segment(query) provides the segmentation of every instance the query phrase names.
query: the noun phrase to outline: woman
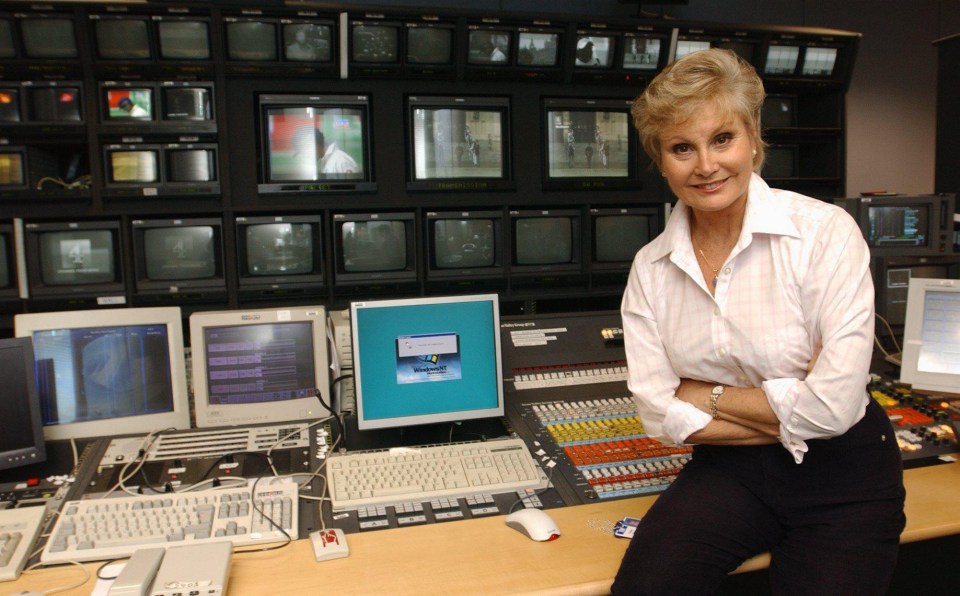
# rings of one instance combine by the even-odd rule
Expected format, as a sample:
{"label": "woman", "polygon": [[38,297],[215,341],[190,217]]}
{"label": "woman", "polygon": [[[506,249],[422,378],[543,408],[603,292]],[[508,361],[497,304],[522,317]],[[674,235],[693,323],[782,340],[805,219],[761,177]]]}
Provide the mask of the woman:
{"label": "woman", "polygon": [[752,68],[728,50],[712,49],[690,54],[667,67],[634,103],[633,117],[644,147],[679,201],[663,233],[636,256],[622,303],[630,386],[648,434],[667,443],[695,445],[692,459],[644,517],[624,557],[612,590],[624,594],[710,594],[742,561],[761,552],[771,552],[770,576],[774,593],[883,594],[890,580],[904,523],[902,469],[898,446],[884,411],[865,393],[873,341],[873,289],[869,269],[869,251],[856,224],[838,207],[795,193],[771,189],[758,175],[765,149],[759,130],[764,85]]}

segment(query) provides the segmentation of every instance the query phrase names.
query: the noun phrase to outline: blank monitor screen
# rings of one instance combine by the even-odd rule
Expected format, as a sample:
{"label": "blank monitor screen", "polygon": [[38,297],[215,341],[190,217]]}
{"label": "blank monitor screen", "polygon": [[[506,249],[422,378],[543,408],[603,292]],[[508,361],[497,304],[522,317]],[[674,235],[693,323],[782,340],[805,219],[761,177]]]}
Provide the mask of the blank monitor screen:
{"label": "blank monitor screen", "polygon": [[494,219],[439,219],[433,221],[433,266],[439,269],[456,269],[490,267],[496,265],[496,229]]}
{"label": "blank monitor screen", "polygon": [[465,106],[461,108],[446,108],[414,107],[412,113],[414,172],[414,180],[427,180],[443,178],[504,178],[504,167],[503,150],[505,111],[478,106]]}
{"label": "blank monitor screen", "polygon": [[503,404],[498,299],[495,295],[485,295],[356,302],[351,305],[354,372],[359,429],[395,427],[503,416]]}
{"label": "blank monitor screen", "polygon": [[158,152],[151,150],[117,150],[108,153],[109,177],[111,182],[118,183],[150,183],[159,181]]}
{"label": "blank monitor screen", "polygon": [[81,109],[81,95],[79,87],[65,86],[29,88],[28,93],[28,106],[31,120],[45,122],[82,122]]}
{"label": "blank monitor screen", "polygon": [[407,36],[406,57],[407,62],[411,64],[436,65],[452,63],[453,49],[453,28],[407,26],[406,34]]}
{"label": "blank monitor screen", "polygon": [[903,355],[900,381],[910,383],[915,390],[954,394],[960,393],[960,313],[960,283],[956,280],[911,278],[909,284],[905,325]]}
{"label": "blank monitor screen", "polygon": [[572,262],[574,255],[574,241],[573,220],[568,217],[528,217],[520,218],[515,221],[514,238],[514,263],[520,266],[566,264]]}
{"label": "blank monitor screen", "polygon": [[283,25],[284,58],[289,61],[304,62],[330,62],[333,58],[333,32],[331,26],[311,23],[291,23]]}
{"label": "blank monitor screen", "polygon": [[253,61],[271,61],[277,59],[277,32],[275,24],[271,22],[249,21],[250,22],[231,22],[226,25],[227,47],[227,55],[230,60]]}
{"label": "blank monitor screen", "polygon": [[399,59],[399,27],[382,25],[357,25],[352,27],[352,61],[360,63],[396,63]]}
{"label": "blank monitor screen", "polygon": [[30,58],[47,59],[70,58],[77,58],[79,54],[72,20],[60,18],[25,18],[20,21],[20,28],[26,56]]}
{"label": "blank monitor screen", "polygon": [[219,250],[214,228],[207,225],[189,226],[157,227],[144,230],[143,246],[146,276],[151,281],[167,281],[201,279],[213,277],[217,274],[217,257]]}
{"label": "blank monitor screen", "polygon": [[375,220],[369,221],[344,222],[340,227],[341,233],[342,259],[340,265],[345,273],[357,273],[406,270],[408,260],[407,255],[406,221]]}
{"label": "blank monitor screen", "polygon": [[205,21],[175,20],[160,20],[158,24],[159,48],[160,57],[164,59],[177,60],[205,60],[211,57],[208,26]]}
{"label": "blank monitor screen", "polygon": [[764,74],[777,75],[789,75],[795,73],[799,57],[800,49],[798,46],[786,45],[771,45],[768,49],[764,70]]}
{"label": "blank monitor screen", "polygon": [[19,101],[20,95],[19,89],[15,88],[0,88],[0,122],[20,122],[21,118]]}
{"label": "blank monitor screen", "polygon": [[467,60],[469,64],[478,65],[508,65],[511,59],[510,55],[513,32],[508,30],[473,29],[469,31],[468,40],[468,53]]}
{"label": "blank monitor screen", "polygon": [[613,66],[616,48],[616,38],[610,36],[579,34],[577,41],[575,59],[575,67],[582,68],[609,68]]}
{"label": "blank monitor screen", "polygon": [[801,72],[803,75],[812,76],[821,76],[828,77],[832,75],[836,63],[838,50],[834,48],[806,47]]}
{"label": "blank monitor screen", "polygon": [[0,19],[0,58],[14,58],[16,54],[11,22],[7,19]]}
{"label": "blank monitor screen", "polygon": [[263,223],[247,225],[243,229],[243,241],[246,254],[245,273],[254,276],[300,275],[313,273],[315,269],[314,262],[313,225],[309,223]]}
{"label": "blank monitor screen", "polygon": [[628,262],[632,261],[638,250],[651,240],[650,235],[650,216],[640,215],[608,215],[597,217],[594,224],[595,261],[603,263],[622,262]]}
{"label": "blank monitor screen", "polygon": [[8,469],[45,461],[46,451],[42,427],[40,403],[34,367],[34,358],[31,340],[27,338],[0,339],[0,379],[3,379],[3,399],[0,399],[0,418],[4,423],[4,430],[0,435],[0,470]]}
{"label": "blank monitor screen", "polygon": [[111,120],[124,120],[128,119],[149,120],[153,118],[153,90],[149,88],[118,88],[114,89],[107,89],[105,98],[107,103],[107,118]]}
{"label": "blank monitor screen", "polygon": [[5,151],[0,151],[0,186],[23,186],[25,182],[24,156],[21,152]]}
{"label": "blank monitor screen", "polygon": [[151,58],[151,53],[147,21],[140,19],[102,19],[95,22],[95,32],[98,51],[100,58],[107,59],[136,60],[145,60]]}
{"label": "blank monitor screen", "polygon": [[630,116],[626,109],[619,111],[608,111],[601,109],[586,110],[548,109],[546,113],[547,178],[588,178],[595,177],[626,178],[630,176],[629,155]]}
{"label": "blank monitor screen", "polygon": [[523,66],[539,66],[544,67],[557,66],[559,59],[559,33],[547,33],[524,31],[520,31],[518,35],[518,43],[517,64]]}
{"label": "blank monitor screen", "polygon": [[660,56],[662,49],[662,42],[660,38],[651,38],[632,36],[627,36],[624,43],[623,64],[624,69],[633,70],[656,70],[660,61]]}
{"label": "blank monitor screen", "polygon": [[116,240],[112,231],[107,229],[97,230],[89,230],[51,231],[41,232],[39,239],[39,251],[42,281],[45,285],[56,286],[67,286],[115,282],[117,278],[115,249]]}
{"label": "blank monitor screen", "polygon": [[877,205],[871,204],[868,209],[869,231],[867,238],[868,245],[872,247],[924,247],[930,245],[930,205]]}

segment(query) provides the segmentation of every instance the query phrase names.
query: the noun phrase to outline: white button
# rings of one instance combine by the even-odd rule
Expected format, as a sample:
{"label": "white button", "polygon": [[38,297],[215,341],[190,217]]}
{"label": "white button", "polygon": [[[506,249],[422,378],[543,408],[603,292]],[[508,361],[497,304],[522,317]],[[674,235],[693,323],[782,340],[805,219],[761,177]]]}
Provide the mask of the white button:
{"label": "white button", "polygon": [[725,274],[729,274],[731,272],[731,268],[729,267],[725,267],[723,271]]}
{"label": "white button", "polygon": [[714,310],[714,314],[715,316],[719,316],[721,313],[719,308],[715,308]]}
{"label": "white button", "polygon": [[726,350],[722,348],[718,350],[718,354],[722,356],[726,355]]}

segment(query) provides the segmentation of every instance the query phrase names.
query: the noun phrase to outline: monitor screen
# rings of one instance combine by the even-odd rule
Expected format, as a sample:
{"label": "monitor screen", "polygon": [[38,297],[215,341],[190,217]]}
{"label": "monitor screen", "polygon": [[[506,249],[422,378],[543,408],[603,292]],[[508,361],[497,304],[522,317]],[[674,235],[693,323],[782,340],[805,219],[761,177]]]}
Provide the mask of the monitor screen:
{"label": "monitor screen", "polygon": [[108,150],[107,154],[108,176],[110,183],[149,183],[158,182],[160,178],[158,163],[159,163],[157,150],[137,149],[130,149],[126,150]]}
{"label": "monitor screen", "polygon": [[498,296],[491,294],[359,302],[351,303],[352,338],[355,390],[359,426],[360,430],[408,426],[503,416],[504,408],[502,384]]}
{"label": "monitor screen", "polygon": [[296,308],[198,312],[191,315],[189,323],[193,358],[193,383],[197,427],[207,427],[309,420],[326,414],[318,399],[330,405],[325,310],[321,305]]}
{"label": "monitor screen", "polygon": [[21,122],[20,103],[20,88],[6,87],[0,89],[0,122]]}
{"label": "monitor screen", "polygon": [[46,447],[43,434],[40,403],[35,370],[32,342],[29,338],[8,338],[0,340],[0,376],[4,384],[3,399],[0,399],[0,417],[4,422],[4,432],[0,434],[0,471],[46,461]]}
{"label": "monitor screen", "polygon": [[518,34],[517,64],[522,66],[545,67],[552,67],[559,65],[560,32],[540,32],[521,29]]}
{"label": "monitor screen", "polygon": [[79,58],[79,53],[75,35],[74,24],[72,20],[65,18],[36,18],[28,17],[20,20],[20,29],[25,53],[28,58],[47,59]]}
{"label": "monitor screen", "polygon": [[412,181],[452,178],[481,178],[504,179],[507,171],[505,149],[507,119],[509,100],[505,98],[458,98],[411,96],[409,100],[413,166]]}
{"label": "monitor screen", "polygon": [[24,153],[20,151],[10,151],[0,148],[0,187],[20,187],[26,185],[25,159]]}
{"label": "monitor screen", "polygon": [[186,224],[167,227],[148,227],[142,230],[144,271],[146,280],[167,282],[183,280],[207,279],[220,276],[220,244],[219,225],[192,225]]}
{"label": "monitor screen", "polygon": [[241,276],[265,277],[282,276],[299,276],[312,274],[318,271],[319,265],[317,254],[319,248],[319,220],[313,217],[299,222],[297,216],[286,218],[277,218],[282,221],[263,219],[255,221],[238,221],[238,227],[243,236],[237,239],[242,247],[240,260]]}
{"label": "monitor screen", "polygon": [[768,50],[763,72],[768,75],[792,75],[796,70],[800,52],[800,47],[793,45],[771,45]]}
{"label": "monitor screen", "polygon": [[609,213],[598,215],[593,220],[593,230],[594,262],[599,263],[631,263],[638,250],[652,240],[651,229],[655,229],[654,221],[655,215],[625,213]]}
{"label": "monitor screen", "polygon": [[677,60],[689,54],[703,50],[710,49],[711,45],[710,41],[696,40],[690,40],[680,39],[677,42],[674,60]]}
{"label": "monitor screen", "polygon": [[278,59],[277,42],[277,32],[276,23],[267,21],[240,21],[226,23],[227,56],[230,60],[243,61],[272,61]]}
{"label": "monitor screen", "polygon": [[631,35],[627,35],[624,40],[622,68],[629,70],[653,71],[659,67],[661,53],[664,48],[663,40],[656,37],[646,37]]}
{"label": "monitor screen", "polygon": [[791,178],[799,176],[799,151],[800,149],[798,145],[772,145],[765,151],[765,159],[762,171],[764,177],[773,178]]}
{"label": "monitor screen", "polygon": [[370,179],[367,121],[368,107],[366,96],[276,96],[262,95],[260,99],[262,118],[264,183],[343,181],[365,181]]}
{"label": "monitor screen", "polygon": [[116,230],[106,229],[77,229],[75,230],[51,231],[40,232],[39,238],[40,278],[45,286],[72,286],[108,283],[118,281],[117,254],[118,241]]}
{"label": "monitor screen", "polygon": [[13,36],[13,28],[10,20],[6,19],[0,19],[0,58],[12,58],[16,57],[16,48]]}
{"label": "monitor screen", "polygon": [[143,433],[171,428],[184,429],[190,427],[189,404],[186,385],[181,313],[178,307],[133,308],[24,314],[15,316],[15,332],[17,337],[32,337],[44,430],[47,439],[68,439]]}
{"label": "monitor screen", "polygon": [[399,26],[393,25],[357,22],[353,24],[351,31],[352,36],[351,40],[352,46],[351,58],[356,63],[397,63],[399,59]]}
{"label": "monitor screen", "polygon": [[752,64],[754,59],[754,53],[756,46],[755,42],[746,41],[720,40],[712,44],[714,47],[731,50],[739,56],[745,61]]}
{"label": "monitor screen", "polygon": [[161,92],[164,101],[163,105],[162,116],[164,120],[189,121],[205,121],[213,119],[212,104],[212,88],[204,86],[186,86],[184,87],[164,87]]}
{"label": "monitor screen", "polygon": [[159,54],[162,59],[171,60],[209,60],[211,56],[208,22],[198,20],[165,20],[158,21]]}
{"label": "monitor screen", "polygon": [[520,267],[533,267],[563,265],[576,263],[579,256],[579,219],[566,215],[547,214],[541,214],[517,217],[513,218],[513,264]]}
{"label": "monitor screen", "polygon": [[498,264],[498,220],[493,218],[463,218],[461,219],[433,219],[432,224],[431,237],[433,242],[431,251],[432,267],[439,269],[465,269],[488,268]]}
{"label": "monitor screen", "polygon": [[29,116],[31,120],[41,122],[82,122],[81,104],[81,88],[77,86],[37,86],[28,89],[28,104]]}
{"label": "monitor screen", "polygon": [[578,68],[611,68],[614,63],[616,48],[616,37],[607,35],[579,33],[577,40],[574,65]]}
{"label": "monitor screen", "polygon": [[426,65],[439,65],[452,64],[453,60],[454,36],[454,29],[450,27],[436,27],[413,24],[408,24],[406,30],[406,60],[407,64]]}
{"label": "monitor screen", "polygon": [[288,61],[301,62],[329,62],[333,60],[333,50],[334,38],[333,27],[328,24],[295,22],[283,24],[283,37],[284,59]]}
{"label": "monitor screen", "polygon": [[166,160],[166,181],[171,183],[212,182],[217,180],[216,153],[212,148],[178,148],[174,149],[168,149],[164,152]]}
{"label": "monitor screen", "polygon": [[925,247],[930,245],[931,239],[930,205],[924,204],[898,205],[893,204],[883,205],[871,203],[868,207],[869,231],[867,238],[868,245],[872,248],[900,247],[907,248]]}
{"label": "monitor screen", "polygon": [[116,60],[146,60],[151,58],[151,50],[149,38],[148,23],[145,19],[121,18],[117,19],[96,19],[94,28],[98,54],[101,59]]}
{"label": "monitor screen", "polygon": [[909,282],[900,382],[911,384],[914,390],[927,392],[956,394],[960,385],[960,315],[960,280],[911,278]]}
{"label": "monitor screen", "polygon": [[152,120],[154,116],[153,107],[154,97],[152,88],[148,87],[139,88],[135,87],[105,87],[106,115],[107,120]]}
{"label": "monitor screen", "polygon": [[828,77],[832,76],[836,64],[838,48],[818,47],[808,47],[805,49],[801,72],[804,76],[813,76]]}
{"label": "monitor screen", "polygon": [[797,117],[797,96],[793,95],[775,95],[771,94],[765,98],[761,114],[761,125],[765,128],[789,128],[798,126]]}
{"label": "monitor screen", "polygon": [[340,244],[342,248],[342,258],[339,264],[344,273],[359,273],[401,271],[406,270],[408,265],[407,246],[407,223],[401,220],[377,219],[376,220],[343,222],[340,226]]}
{"label": "monitor screen", "polygon": [[609,101],[587,100],[577,103],[547,100],[545,108],[545,130],[544,149],[546,153],[546,179],[595,178],[630,178],[633,174],[631,155],[631,130],[629,108],[629,101]]}
{"label": "monitor screen", "polygon": [[507,65],[511,63],[511,58],[510,54],[512,46],[513,30],[503,29],[471,28],[468,37],[468,46],[467,63],[473,65]]}

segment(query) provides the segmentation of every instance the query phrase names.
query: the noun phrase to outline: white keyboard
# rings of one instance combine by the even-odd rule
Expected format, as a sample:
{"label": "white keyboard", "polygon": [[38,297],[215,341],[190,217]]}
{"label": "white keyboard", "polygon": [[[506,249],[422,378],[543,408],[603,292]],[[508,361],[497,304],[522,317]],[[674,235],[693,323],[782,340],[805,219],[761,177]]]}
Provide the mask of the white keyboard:
{"label": "white keyboard", "polygon": [[270,520],[281,526],[292,539],[298,539],[298,487],[294,482],[263,479],[255,487],[256,495],[251,498],[251,487],[226,488],[189,492],[70,501],[65,503],[41,555],[41,562],[91,561],[125,557],[146,545],[163,547],[225,541],[231,541],[235,547],[285,541],[286,537]]}
{"label": "white keyboard", "polygon": [[20,574],[26,562],[33,550],[35,541],[41,529],[46,510],[43,506],[28,507],[0,510],[0,581],[8,581],[16,579]]}
{"label": "white keyboard", "polygon": [[389,505],[411,502],[424,502],[439,498],[454,498],[540,488],[546,486],[546,480],[521,438],[418,447],[390,449],[392,450],[330,455],[328,459],[327,474],[334,511],[352,510],[373,505]]}

